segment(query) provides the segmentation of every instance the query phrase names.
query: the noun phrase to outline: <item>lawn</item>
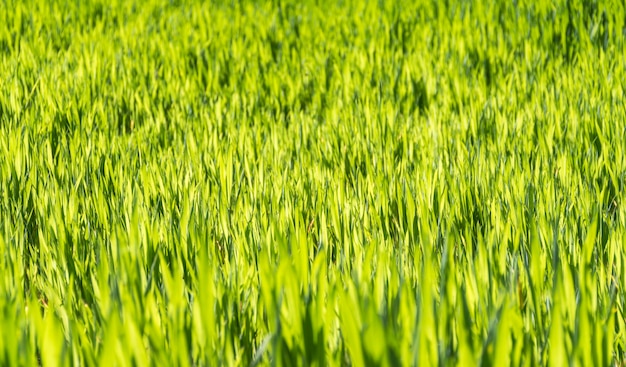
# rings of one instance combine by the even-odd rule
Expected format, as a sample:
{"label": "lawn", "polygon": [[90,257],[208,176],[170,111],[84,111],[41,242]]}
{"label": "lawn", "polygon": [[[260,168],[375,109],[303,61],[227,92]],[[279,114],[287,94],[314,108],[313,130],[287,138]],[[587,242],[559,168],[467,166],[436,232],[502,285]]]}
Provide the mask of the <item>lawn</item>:
{"label": "lawn", "polygon": [[432,0],[399,1],[256,0],[252,1],[0,0],[0,365],[7,366],[345,366],[598,366],[623,365],[626,360],[626,209],[623,205],[626,174],[626,10],[622,1]]}

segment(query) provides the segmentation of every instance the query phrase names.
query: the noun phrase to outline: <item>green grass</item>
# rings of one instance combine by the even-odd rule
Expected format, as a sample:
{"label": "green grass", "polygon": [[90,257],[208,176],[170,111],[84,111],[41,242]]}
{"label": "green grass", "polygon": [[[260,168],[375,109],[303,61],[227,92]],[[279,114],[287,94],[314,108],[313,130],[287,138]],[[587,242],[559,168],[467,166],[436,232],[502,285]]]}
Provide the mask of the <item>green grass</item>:
{"label": "green grass", "polygon": [[0,1],[0,365],[204,366],[227,365],[316,366],[361,365],[607,366],[626,362],[626,290],[626,210],[622,205],[626,175],[625,8],[621,1],[394,1],[109,1]]}

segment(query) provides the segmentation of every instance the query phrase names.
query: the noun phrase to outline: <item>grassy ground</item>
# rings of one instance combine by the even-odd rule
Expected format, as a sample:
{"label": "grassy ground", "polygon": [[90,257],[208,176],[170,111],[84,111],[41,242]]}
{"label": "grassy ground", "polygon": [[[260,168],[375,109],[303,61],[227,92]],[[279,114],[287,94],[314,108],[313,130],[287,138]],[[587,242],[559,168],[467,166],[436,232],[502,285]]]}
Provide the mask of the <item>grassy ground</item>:
{"label": "grassy ground", "polygon": [[229,1],[3,1],[0,5],[0,365],[178,365],[355,365],[621,365],[626,358],[625,296],[626,210],[622,205],[626,175],[625,10],[621,1],[393,1]]}

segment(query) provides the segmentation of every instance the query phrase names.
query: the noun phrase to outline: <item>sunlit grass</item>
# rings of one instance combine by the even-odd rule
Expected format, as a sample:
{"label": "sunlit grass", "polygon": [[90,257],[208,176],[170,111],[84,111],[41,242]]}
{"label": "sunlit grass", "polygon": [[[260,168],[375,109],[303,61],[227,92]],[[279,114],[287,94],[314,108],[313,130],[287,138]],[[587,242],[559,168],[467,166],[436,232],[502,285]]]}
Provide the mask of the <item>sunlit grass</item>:
{"label": "sunlit grass", "polygon": [[624,321],[626,213],[622,204],[626,169],[624,7],[619,1],[561,1],[544,5],[535,2],[471,1],[321,2],[86,1],[82,2],[8,1],[0,5],[0,365],[196,365],[392,365],[621,365],[625,358],[626,326]]}

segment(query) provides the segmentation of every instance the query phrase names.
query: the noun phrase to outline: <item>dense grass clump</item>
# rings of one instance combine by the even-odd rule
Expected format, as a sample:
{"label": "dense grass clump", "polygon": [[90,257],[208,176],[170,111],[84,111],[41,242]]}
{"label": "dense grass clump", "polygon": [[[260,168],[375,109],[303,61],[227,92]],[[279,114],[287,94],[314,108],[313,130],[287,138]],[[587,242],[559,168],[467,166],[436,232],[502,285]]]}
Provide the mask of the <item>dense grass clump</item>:
{"label": "dense grass clump", "polygon": [[625,11],[622,1],[346,1],[179,1],[95,0],[81,1],[5,0],[0,7],[0,365],[204,366],[469,365],[621,366],[626,359],[626,210],[623,204],[626,175]]}

